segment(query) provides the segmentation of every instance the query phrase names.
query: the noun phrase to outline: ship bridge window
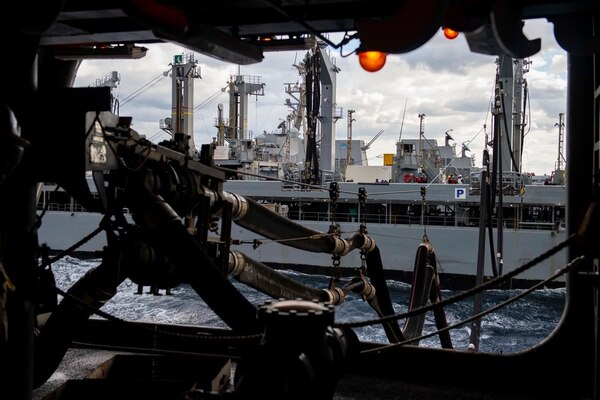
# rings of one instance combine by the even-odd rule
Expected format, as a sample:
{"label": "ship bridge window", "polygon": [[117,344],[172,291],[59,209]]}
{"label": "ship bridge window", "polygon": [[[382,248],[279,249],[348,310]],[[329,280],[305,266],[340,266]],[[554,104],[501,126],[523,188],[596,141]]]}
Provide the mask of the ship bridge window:
{"label": "ship bridge window", "polygon": [[402,147],[402,151],[406,153],[411,153],[415,151],[414,145],[412,144],[403,144]]}

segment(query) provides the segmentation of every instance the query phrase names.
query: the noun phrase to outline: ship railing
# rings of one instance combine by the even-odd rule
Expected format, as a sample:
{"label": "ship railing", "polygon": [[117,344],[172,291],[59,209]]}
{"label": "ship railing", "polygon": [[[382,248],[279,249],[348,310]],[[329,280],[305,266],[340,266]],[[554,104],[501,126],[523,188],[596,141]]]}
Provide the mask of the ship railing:
{"label": "ship railing", "polygon": [[[369,224],[410,225],[421,225],[421,222],[427,226],[464,227],[477,227],[479,222],[479,217],[463,218],[456,218],[453,214],[443,215],[426,215],[422,216],[417,214],[404,215],[379,213],[369,213],[361,216],[354,212],[346,213],[336,213],[337,223],[358,223],[363,221]],[[558,224],[551,222],[525,221],[518,221],[511,219],[505,219],[502,226],[507,229],[545,230],[549,231],[558,230]],[[302,221],[317,221],[324,222],[331,221],[331,214],[325,211],[320,212],[314,211],[304,211],[300,212],[294,210],[289,212],[288,216],[291,220]],[[494,218],[491,223],[494,228],[498,228],[498,220]]]}
{"label": "ship railing", "polygon": [[68,203],[57,203],[51,202],[53,203],[47,203],[47,207],[40,202],[37,206],[37,210],[40,211],[44,210],[45,207],[47,211],[58,212],[88,212],[81,204],[76,203],[72,204]]}
{"label": "ship railing", "polygon": [[[445,215],[425,215],[422,217],[418,213],[404,215],[380,213],[368,213],[361,216],[355,212],[342,213],[338,212],[336,215],[337,222],[344,223],[358,223],[363,221],[367,223],[378,224],[403,225],[421,225],[421,220],[425,226],[465,226],[476,227],[479,222],[479,217],[457,218],[453,214]],[[505,219],[503,227],[509,229],[545,230],[550,231],[554,231],[558,230],[558,223],[546,221],[518,221],[511,219]],[[293,220],[312,221],[320,221],[324,222],[331,221],[331,214],[326,211],[305,211],[299,212],[294,210],[288,212],[289,218]],[[54,203],[48,203],[47,211],[60,212],[82,213],[87,211],[81,204],[75,203]],[[498,227],[497,219],[493,218],[491,223],[494,228]],[[44,206],[39,204],[37,208],[39,211],[43,210]],[[123,209],[124,214],[128,214],[128,209]]]}
{"label": "ship railing", "polygon": [[558,230],[558,221],[557,223],[547,222],[526,222],[520,221],[522,222],[518,222],[519,227],[525,229],[547,230]]}
{"label": "ship railing", "polygon": [[[368,213],[361,217],[356,213],[336,213],[336,221],[342,223],[358,223],[363,221],[369,223],[399,225],[420,225],[422,218],[418,215],[402,215],[378,213]],[[305,211],[299,212],[295,210],[289,212],[288,217],[293,220],[310,221],[331,221],[331,215],[327,212]],[[449,226],[455,226],[455,216],[424,216],[424,225]]]}

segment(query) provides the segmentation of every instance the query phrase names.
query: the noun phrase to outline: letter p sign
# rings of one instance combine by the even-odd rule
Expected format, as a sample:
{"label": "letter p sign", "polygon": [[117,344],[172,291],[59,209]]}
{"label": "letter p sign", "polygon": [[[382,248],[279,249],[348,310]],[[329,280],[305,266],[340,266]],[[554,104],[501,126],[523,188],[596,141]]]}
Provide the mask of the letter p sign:
{"label": "letter p sign", "polygon": [[466,199],[466,190],[467,189],[458,187],[459,188],[455,188],[455,199]]}

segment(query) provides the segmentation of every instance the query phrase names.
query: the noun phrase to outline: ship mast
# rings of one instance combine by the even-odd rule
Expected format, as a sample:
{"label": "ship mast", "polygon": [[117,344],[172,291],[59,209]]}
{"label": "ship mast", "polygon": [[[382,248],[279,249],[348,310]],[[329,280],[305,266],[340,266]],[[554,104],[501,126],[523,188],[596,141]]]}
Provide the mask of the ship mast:
{"label": "ship mast", "polygon": [[233,139],[250,139],[248,129],[248,99],[249,95],[264,96],[264,85],[260,76],[243,76],[238,70],[238,74],[230,77],[229,86],[230,101],[229,108],[229,127],[234,136]]}
{"label": "ship mast", "polygon": [[[337,113],[336,100],[336,75],[339,69],[324,50],[325,44],[321,42],[316,42],[315,46],[306,56],[304,63],[306,98],[306,130],[305,134],[306,150],[306,156],[303,176],[306,183],[319,184],[322,179],[321,171],[327,171],[331,173],[335,172],[335,122],[342,116]],[[320,140],[317,139],[317,121],[320,129]]]}
{"label": "ship mast", "polygon": [[346,155],[346,160],[345,171],[344,175],[347,176],[347,170],[348,166],[352,164],[352,122],[356,120],[352,117],[355,110],[348,109],[347,114],[347,120],[348,118],[347,127],[347,132]]}
{"label": "ship mast", "polygon": [[423,172],[424,166],[424,119],[426,115],[424,114],[418,114],[419,120],[420,118],[419,139],[419,152],[418,154],[419,158],[418,171],[419,173]]}
{"label": "ship mast", "polygon": [[563,162],[564,158],[564,154],[563,150],[564,144],[564,129],[565,125],[563,121],[564,113],[559,113],[559,122],[554,125],[559,128],[558,145],[558,153],[556,167],[554,174],[554,179],[553,183],[558,184],[564,184],[564,166]]}
{"label": "ship mast", "polygon": [[523,93],[527,91],[527,83],[523,75],[529,71],[530,61],[522,59],[514,59],[505,54],[498,57],[497,78],[499,86],[499,105],[496,116],[499,120],[498,132],[501,149],[493,149],[499,153],[499,158],[494,157],[498,163],[502,163],[501,170],[507,172],[521,172],[522,166],[522,152],[525,121],[524,102],[526,98]]}
{"label": "ship mast", "polygon": [[187,154],[193,158],[195,155],[195,150],[193,124],[194,100],[194,79],[201,77],[197,69],[197,62],[194,57],[193,53],[185,55],[175,55],[171,64],[172,92],[172,106],[170,123],[166,123],[165,129],[171,132],[172,136],[172,140],[176,149]]}
{"label": "ship mast", "polygon": [[324,49],[325,44],[317,42],[317,47],[320,65],[320,80],[319,82],[321,86],[320,111],[318,115],[320,126],[320,166],[323,171],[328,171],[333,172],[335,169],[335,122],[342,116],[336,113],[337,106],[336,99],[336,79],[339,69],[333,62]]}
{"label": "ship mast", "polygon": [[217,146],[224,146],[225,144],[225,140],[226,132],[224,119],[223,114],[223,104],[219,103],[217,107],[218,114],[217,123],[218,132],[217,137]]}
{"label": "ship mast", "polygon": [[306,156],[303,177],[304,181],[310,184],[319,184],[321,179],[319,165],[319,158],[317,150],[317,118],[319,113],[320,95],[320,65],[317,54],[314,54],[319,51],[317,46],[315,53],[308,53],[305,59],[305,63],[306,111],[307,129],[305,133],[306,149]]}

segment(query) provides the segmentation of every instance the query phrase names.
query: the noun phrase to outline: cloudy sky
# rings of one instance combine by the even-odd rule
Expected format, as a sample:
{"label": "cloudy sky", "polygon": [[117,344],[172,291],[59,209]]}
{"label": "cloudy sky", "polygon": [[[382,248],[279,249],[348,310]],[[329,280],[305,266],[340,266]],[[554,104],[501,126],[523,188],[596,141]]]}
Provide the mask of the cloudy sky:
{"label": "cloudy sky", "polygon": [[[331,56],[340,70],[337,77],[337,106],[344,109],[343,118],[336,123],[336,139],[346,139],[346,110],[354,109],[353,138],[369,142],[380,130],[384,131],[367,152],[370,165],[382,165],[384,153],[394,153],[402,125],[402,138],[419,138],[419,114],[425,114],[425,136],[442,143],[445,131],[450,130],[460,152],[462,142],[467,143],[479,167],[484,146],[484,124],[489,134],[491,127],[490,102],[496,73],[496,57],[471,53],[463,35],[454,40],[445,39],[441,31],[421,48],[408,54],[390,55],[383,69],[375,73],[362,70],[355,55],[346,55],[357,43],[351,42],[341,55],[339,50],[331,49]],[[195,144],[209,143],[216,134],[215,121],[218,103],[223,103],[227,112],[228,94],[223,90],[231,75],[240,74],[260,76],[265,84],[265,96],[251,97],[248,122],[250,130],[257,134],[264,131],[273,132],[290,111],[283,103],[288,96],[284,91],[284,83],[296,83],[300,78],[292,65],[304,57],[304,52],[266,53],[262,63],[239,67],[195,53],[202,79],[195,80],[195,105],[200,106],[195,113]],[[530,117],[524,142],[523,171],[548,174],[555,168],[558,152],[558,114],[566,112],[566,53],[557,45],[552,32],[552,25],[545,20],[526,21],[524,32],[530,39],[542,37],[542,51],[531,58],[530,70],[526,75],[529,91]],[[159,120],[169,116],[171,104],[171,78],[162,76],[175,54],[189,54],[189,50],[172,44],[148,45],[149,51],[143,59],[129,61],[104,60],[100,61],[85,61],[79,69],[76,86],[88,86],[112,71],[118,71],[122,80],[114,93],[121,103],[120,114],[132,116],[135,130],[155,142],[168,138],[159,128]]]}

